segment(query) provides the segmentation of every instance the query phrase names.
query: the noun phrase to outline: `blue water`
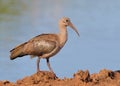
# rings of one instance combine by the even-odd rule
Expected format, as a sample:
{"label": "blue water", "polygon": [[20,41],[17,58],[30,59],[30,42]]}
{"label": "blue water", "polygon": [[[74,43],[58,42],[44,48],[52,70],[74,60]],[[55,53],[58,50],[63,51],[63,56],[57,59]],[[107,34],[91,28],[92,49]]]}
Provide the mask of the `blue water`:
{"label": "blue water", "polygon": [[[33,37],[42,33],[54,33],[58,32],[58,22],[59,18],[65,16],[69,17],[78,30],[80,34],[79,38],[74,31],[69,28],[68,29],[69,37],[67,42],[63,49],[56,55],[52,58],[50,59],[51,65],[53,69],[57,76],[61,78],[68,77],[72,77],[73,73],[80,69],[84,70],[88,69],[91,73],[98,72],[99,70],[104,68],[112,70],[119,70],[120,68],[120,57],[120,23],[120,10],[119,12],[120,6],[120,1],[118,0],[74,0],[63,0],[59,1],[53,0],[50,1],[46,0],[42,1],[36,0],[30,0],[32,1],[26,0],[27,1],[21,0],[20,2],[24,5],[15,5],[16,7],[11,6],[11,10],[13,8],[18,8],[18,14],[10,14],[8,13],[0,14],[0,80],[6,80],[15,81],[24,77],[24,76],[28,76],[35,73],[36,71],[36,58],[32,59],[29,58],[29,56],[24,56],[26,57],[16,59],[12,61],[9,59],[9,55],[10,55],[9,51],[17,45],[22,43],[28,40]],[[40,66],[42,71],[43,70],[48,70],[45,60],[41,60]]]}

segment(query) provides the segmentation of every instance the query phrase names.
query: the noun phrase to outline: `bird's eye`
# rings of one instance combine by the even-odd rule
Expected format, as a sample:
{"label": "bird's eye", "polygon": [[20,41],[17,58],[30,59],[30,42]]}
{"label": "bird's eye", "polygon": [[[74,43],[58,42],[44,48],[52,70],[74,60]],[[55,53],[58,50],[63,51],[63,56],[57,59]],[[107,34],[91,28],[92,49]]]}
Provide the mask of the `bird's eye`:
{"label": "bird's eye", "polygon": [[67,23],[69,20],[66,20]]}

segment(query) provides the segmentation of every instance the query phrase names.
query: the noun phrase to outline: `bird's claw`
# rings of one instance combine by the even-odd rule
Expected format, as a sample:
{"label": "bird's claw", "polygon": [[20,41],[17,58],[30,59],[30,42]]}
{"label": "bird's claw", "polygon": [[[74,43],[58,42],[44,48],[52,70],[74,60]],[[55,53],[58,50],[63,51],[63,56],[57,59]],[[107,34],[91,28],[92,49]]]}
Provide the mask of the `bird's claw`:
{"label": "bird's claw", "polygon": [[53,73],[54,77],[54,79],[57,79],[58,78],[55,73]]}

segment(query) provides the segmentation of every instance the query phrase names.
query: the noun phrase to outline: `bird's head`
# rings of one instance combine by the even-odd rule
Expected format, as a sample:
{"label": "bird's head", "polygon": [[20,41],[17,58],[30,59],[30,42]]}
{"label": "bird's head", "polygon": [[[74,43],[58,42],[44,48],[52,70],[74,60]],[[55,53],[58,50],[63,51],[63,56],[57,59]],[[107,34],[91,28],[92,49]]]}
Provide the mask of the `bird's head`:
{"label": "bird's head", "polygon": [[59,24],[61,26],[65,27],[70,26],[77,34],[79,37],[79,33],[75,27],[72,23],[69,18],[65,17],[64,17],[60,19]]}

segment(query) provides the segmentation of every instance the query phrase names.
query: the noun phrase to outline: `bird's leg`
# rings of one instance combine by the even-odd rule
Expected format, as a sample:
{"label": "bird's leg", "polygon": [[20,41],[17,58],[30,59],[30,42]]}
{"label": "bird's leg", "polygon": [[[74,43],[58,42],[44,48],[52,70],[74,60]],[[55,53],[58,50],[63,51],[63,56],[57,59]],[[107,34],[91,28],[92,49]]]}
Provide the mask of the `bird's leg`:
{"label": "bird's leg", "polygon": [[40,62],[40,57],[38,57],[37,62],[37,72],[40,72],[39,64]]}
{"label": "bird's leg", "polygon": [[46,60],[48,68],[49,68],[50,72],[52,72],[55,76],[56,79],[57,77],[55,73],[54,73],[50,65],[49,58],[46,59]]}
{"label": "bird's leg", "polygon": [[50,65],[49,59],[46,59],[48,68],[49,68],[50,72],[54,73]]}

